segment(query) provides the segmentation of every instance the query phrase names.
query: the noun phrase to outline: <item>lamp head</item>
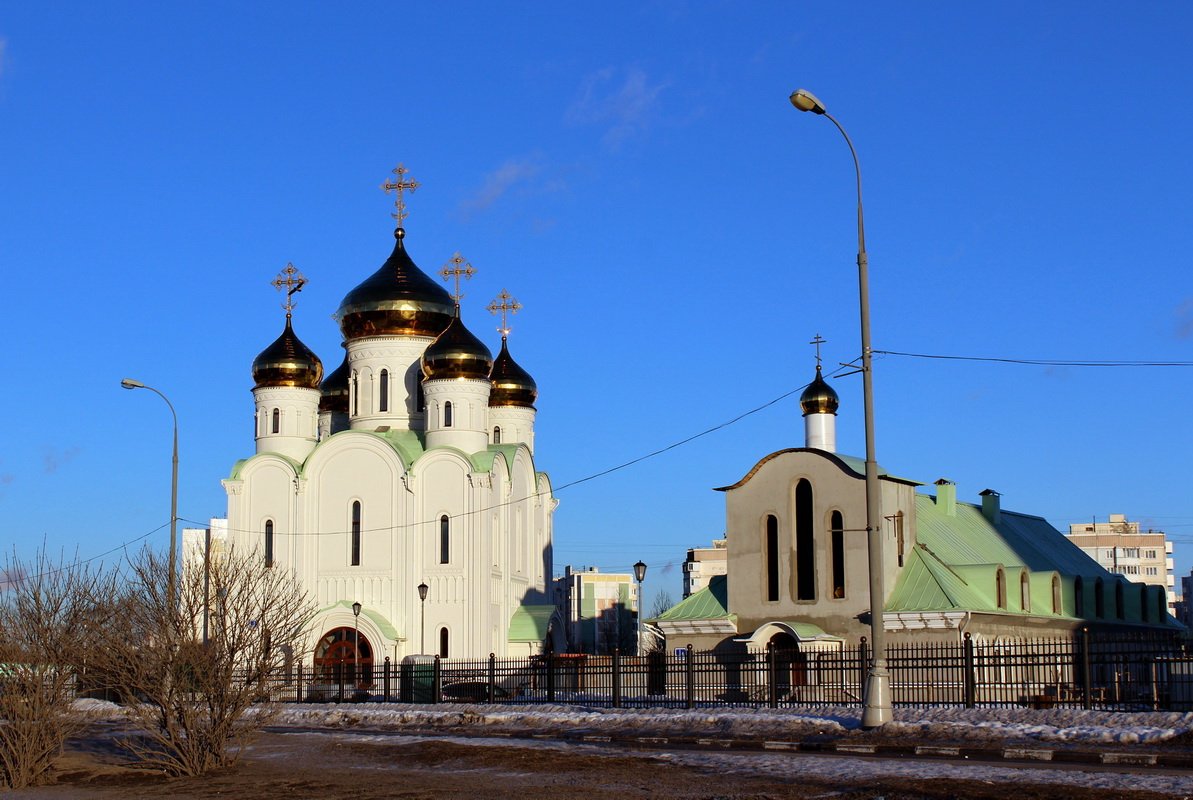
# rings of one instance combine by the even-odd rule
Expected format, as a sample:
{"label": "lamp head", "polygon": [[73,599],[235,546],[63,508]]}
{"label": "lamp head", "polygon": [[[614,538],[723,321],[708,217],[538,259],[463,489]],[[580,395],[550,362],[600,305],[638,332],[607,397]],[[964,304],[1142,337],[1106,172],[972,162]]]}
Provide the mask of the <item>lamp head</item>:
{"label": "lamp head", "polygon": [[801,88],[793,92],[789,97],[790,101],[795,108],[801,111],[810,111],[817,114],[825,114],[826,110],[823,104],[811,93],[806,90]]}
{"label": "lamp head", "polygon": [[425,582],[419,584],[417,588],[420,599],[420,601],[425,601],[428,593],[429,588]]}
{"label": "lamp head", "polygon": [[352,609],[354,616],[358,617],[360,613],[363,605],[359,602],[354,602],[352,605]]}
{"label": "lamp head", "polygon": [[644,580],[647,569],[647,565],[641,560],[634,564],[633,567],[636,580],[640,583]]}
{"label": "lamp head", "polygon": [[121,381],[121,386],[126,389],[146,388],[144,384],[133,379],[126,378]]}

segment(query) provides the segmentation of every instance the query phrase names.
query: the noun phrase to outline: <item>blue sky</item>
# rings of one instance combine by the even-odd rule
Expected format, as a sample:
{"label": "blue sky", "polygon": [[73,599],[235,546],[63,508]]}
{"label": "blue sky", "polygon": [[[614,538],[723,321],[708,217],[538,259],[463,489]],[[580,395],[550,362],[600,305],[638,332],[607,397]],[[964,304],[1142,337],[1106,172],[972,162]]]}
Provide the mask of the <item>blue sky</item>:
{"label": "blue sky", "polygon": [[[1193,92],[1187,3],[625,3],[16,4],[0,17],[0,321],[9,385],[0,402],[7,428],[0,451],[0,542],[27,553],[40,544],[91,558],[168,522],[170,414],[156,396],[119,388],[125,375],[162,389],[176,405],[181,425],[180,516],[198,522],[225,511],[220,478],[253,449],[250,364],[284,324],[272,278],[291,261],[309,278],[295,313],[296,331],[333,368],[340,362],[339,333],[330,316],[346,292],[375,270],[391,250],[391,200],[377,188],[400,160],[423,185],[409,200],[407,249],[430,275],[459,250],[479,272],[465,288],[463,319],[497,351],[496,321],[483,308],[504,287],[525,306],[512,321],[511,352],[540,384],[537,460],[558,488],[687,438],[792,393],[735,424],[633,466],[559,491],[555,563],[623,571],[640,558],[652,566],[646,584],[679,597],[683,552],[723,533],[722,494],[767,452],[804,443],[797,390],[813,376],[812,335],[821,333],[831,368],[859,353],[853,172],[847,148],[829,121],[792,110],[786,96],[801,85],[816,93],[849,131],[862,160],[876,350],[1023,359],[1193,361],[1193,293],[1186,263],[1191,247]],[[878,356],[875,366],[877,458],[891,472],[926,482],[950,477],[966,501],[988,486],[1002,492],[1004,507],[1044,516],[1057,526],[1120,512],[1174,536],[1178,575],[1193,566],[1188,367],[1051,367]],[[860,378],[840,377],[839,451],[863,452]]]}

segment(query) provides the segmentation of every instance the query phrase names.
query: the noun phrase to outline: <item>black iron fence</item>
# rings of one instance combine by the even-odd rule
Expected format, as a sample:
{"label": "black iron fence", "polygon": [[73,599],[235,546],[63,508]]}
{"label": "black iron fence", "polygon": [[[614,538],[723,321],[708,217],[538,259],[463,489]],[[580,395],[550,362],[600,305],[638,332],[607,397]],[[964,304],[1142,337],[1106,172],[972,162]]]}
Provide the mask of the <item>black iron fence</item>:
{"label": "black iron fence", "polygon": [[[399,663],[339,664],[314,669],[299,666],[267,679],[262,691],[275,699],[302,702],[354,701],[430,703],[569,704],[600,707],[794,706],[804,704],[861,704],[870,653],[864,638],[859,645],[735,652],[697,651],[687,648],[638,656],[569,654],[471,660],[413,656]],[[1069,638],[988,640],[947,643],[895,643],[886,650],[894,705],[917,705],[1069,707],[1110,710],[1193,710],[1193,661],[1180,637],[1104,635],[1083,631]]]}

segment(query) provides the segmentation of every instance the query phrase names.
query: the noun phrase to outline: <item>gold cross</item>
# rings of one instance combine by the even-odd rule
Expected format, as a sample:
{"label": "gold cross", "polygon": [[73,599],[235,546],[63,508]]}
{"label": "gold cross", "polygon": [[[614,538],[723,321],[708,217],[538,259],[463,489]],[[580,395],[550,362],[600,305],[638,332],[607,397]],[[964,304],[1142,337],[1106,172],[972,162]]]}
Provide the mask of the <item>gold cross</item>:
{"label": "gold cross", "polygon": [[397,227],[401,228],[404,220],[408,216],[403,197],[403,191],[414,192],[421,184],[414,179],[405,180],[405,176],[410,172],[400,163],[392,172],[396,176],[396,180],[383,182],[380,187],[387,193],[396,193],[395,210],[391,215],[396,221]]}
{"label": "gold cross", "polygon": [[827,342],[817,333],[814,338],[809,344],[815,345],[816,351],[817,369],[821,369],[821,358],[820,345]]}
{"label": "gold cross", "polygon": [[521,304],[509,294],[507,290],[503,288],[501,292],[487,307],[490,312],[495,315],[500,312],[502,319],[502,325],[497,329],[502,335],[503,339],[509,336],[510,331],[507,321],[507,313],[514,314],[522,308]]}
{"label": "gold cross", "polygon": [[271,283],[276,289],[281,290],[284,285],[287,289],[286,296],[282,306],[286,311],[287,317],[291,316],[292,310],[296,305],[292,299],[293,295],[301,290],[308,281],[289,261],[286,266]]}
{"label": "gold cross", "polygon": [[455,292],[453,296],[458,307],[463,296],[460,290],[460,281],[462,276],[465,280],[470,279],[477,271],[466,261],[458,251],[453,256],[444,266],[440,273],[445,282],[455,278]]}

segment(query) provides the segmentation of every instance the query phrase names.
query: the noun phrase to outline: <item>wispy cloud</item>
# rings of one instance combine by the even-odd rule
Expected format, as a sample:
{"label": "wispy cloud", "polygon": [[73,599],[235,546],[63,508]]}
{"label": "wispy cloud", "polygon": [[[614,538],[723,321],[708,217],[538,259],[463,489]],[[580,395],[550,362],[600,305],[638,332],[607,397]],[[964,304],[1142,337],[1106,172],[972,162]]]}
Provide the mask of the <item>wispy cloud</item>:
{"label": "wispy cloud", "polygon": [[534,180],[541,173],[541,165],[536,157],[525,158],[508,160],[485,177],[483,184],[460,203],[460,210],[466,217],[489,208],[518,184],[526,184]]}
{"label": "wispy cloud", "polygon": [[1176,322],[1176,335],[1178,339],[1184,340],[1193,337],[1193,298],[1188,298],[1175,309]]}
{"label": "wispy cloud", "polygon": [[70,462],[81,452],[81,448],[75,446],[60,451],[50,447],[43,448],[43,459],[44,469],[46,474],[54,474],[60,467],[64,466]]}
{"label": "wispy cloud", "polygon": [[603,138],[606,145],[615,148],[632,136],[646,130],[654,118],[660,94],[668,87],[666,83],[651,84],[645,72],[637,68],[626,69],[621,75],[613,68],[605,68],[588,76],[581,85],[579,96],[566,113],[565,119],[568,123],[580,125],[594,124],[608,126]]}

